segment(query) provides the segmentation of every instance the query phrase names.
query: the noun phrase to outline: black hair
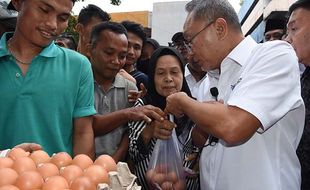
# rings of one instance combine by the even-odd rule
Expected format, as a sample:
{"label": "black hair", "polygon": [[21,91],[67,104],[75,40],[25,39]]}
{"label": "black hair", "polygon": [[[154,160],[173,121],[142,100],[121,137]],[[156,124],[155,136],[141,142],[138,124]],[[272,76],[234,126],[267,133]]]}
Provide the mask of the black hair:
{"label": "black hair", "polygon": [[143,42],[143,44],[146,40],[146,34],[145,34],[143,26],[141,24],[130,21],[124,21],[120,23],[127,29],[127,32],[129,32],[133,33],[139,37]]}
{"label": "black hair", "polygon": [[128,36],[127,31],[125,27],[121,24],[116,22],[103,22],[93,27],[91,34],[90,42],[94,48],[97,42],[101,32],[105,30],[109,30],[115,33],[120,34],[125,34],[127,38]]}
{"label": "black hair", "polygon": [[[8,10],[12,10],[16,11],[16,9],[13,4],[11,0],[7,7]],[[73,2],[73,6],[75,4],[76,0],[70,0]]]}
{"label": "black hair", "polygon": [[[72,34],[65,32],[63,33],[56,38],[57,39],[68,39],[69,41],[67,44],[69,49],[76,50],[77,50],[77,45],[74,38]],[[57,44],[60,45],[61,47],[61,44]]]}
{"label": "black hair", "polygon": [[293,11],[297,9],[298,8],[303,8],[309,10],[310,10],[310,1],[308,0],[299,0],[297,1],[290,6],[289,11],[289,15],[291,15]]}
{"label": "black hair", "polygon": [[156,40],[151,38],[147,38],[144,44],[151,44],[155,50],[159,48],[160,46],[160,45]]}
{"label": "black hair", "polygon": [[78,16],[78,21],[76,22],[83,24],[83,25],[87,25],[90,22],[91,18],[98,18],[102,20],[103,21],[110,21],[111,19],[110,15],[97,6],[92,4],[90,4],[86,7],[82,8]]}
{"label": "black hair", "polygon": [[183,32],[178,32],[174,34],[171,39],[173,43],[174,42],[178,42],[176,41],[180,40],[184,41],[184,37]]}

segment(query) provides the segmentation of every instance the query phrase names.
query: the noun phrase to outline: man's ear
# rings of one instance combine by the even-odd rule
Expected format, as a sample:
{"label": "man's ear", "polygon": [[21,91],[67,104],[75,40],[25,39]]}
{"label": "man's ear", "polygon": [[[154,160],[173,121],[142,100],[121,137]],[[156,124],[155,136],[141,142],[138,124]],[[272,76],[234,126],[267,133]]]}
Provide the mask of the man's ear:
{"label": "man's ear", "polygon": [[79,34],[80,36],[84,31],[84,26],[80,23],[78,23],[75,28],[76,30]]}
{"label": "man's ear", "polygon": [[86,48],[86,56],[89,58],[91,58],[91,52],[93,48],[93,45],[89,43],[87,43]]}
{"label": "man's ear", "polygon": [[217,35],[219,40],[221,40],[225,39],[226,35],[227,37],[228,31],[228,26],[226,20],[222,18],[218,18],[215,22],[216,33]]}

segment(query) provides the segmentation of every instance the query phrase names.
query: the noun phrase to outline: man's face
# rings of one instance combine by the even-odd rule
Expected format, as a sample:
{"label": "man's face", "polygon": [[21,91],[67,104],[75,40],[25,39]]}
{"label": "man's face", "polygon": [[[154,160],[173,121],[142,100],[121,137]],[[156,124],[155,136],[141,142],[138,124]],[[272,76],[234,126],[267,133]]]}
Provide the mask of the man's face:
{"label": "man's face", "polygon": [[310,11],[302,8],[297,8],[291,15],[289,19],[288,24],[287,33],[288,35],[286,39],[289,43],[291,43],[295,50],[300,63],[302,63],[306,65],[310,65],[310,21],[309,23],[310,15]]}
{"label": "man's face", "polygon": [[188,58],[189,54],[188,56],[189,53],[184,43],[184,39],[183,38],[179,38],[174,42],[173,42],[175,46],[176,49],[181,53],[183,57],[186,61],[187,62],[188,62]]}
{"label": "man's face", "polygon": [[20,1],[16,8],[19,12],[17,23],[17,28],[16,32],[22,36],[25,40],[34,45],[42,48],[46,46],[66,29],[68,25],[68,20],[70,16],[70,12],[73,6],[72,0],[28,0],[26,1]]}
{"label": "man's face", "polygon": [[95,46],[91,48],[90,53],[90,58],[92,65],[95,77],[98,76],[101,78],[109,80],[113,79],[125,63],[126,59],[127,52],[128,42],[127,38],[125,34],[121,34],[115,33],[110,30],[105,30],[101,32],[100,36],[97,41]]}
{"label": "man's face", "polygon": [[86,46],[89,42],[90,44],[90,39],[92,28],[96,25],[102,22],[103,22],[102,19],[96,17],[92,17],[89,22],[85,25],[82,25],[82,29],[79,32],[80,39],[82,43],[83,46]]}
{"label": "man's face", "polygon": [[281,40],[283,35],[284,35],[284,30],[282,29],[274,29],[276,30],[271,30],[265,33],[265,41]]}
{"label": "man's face", "polygon": [[198,63],[198,62],[195,57],[191,54],[189,54],[188,58],[189,62],[188,60],[188,66],[190,69],[200,73],[201,71],[202,73],[202,69],[201,67]]}
{"label": "man's face", "polygon": [[198,20],[195,20],[192,13],[189,13],[186,19],[184,26],[184,36],[187,42],[191,47],[191,56],[194,56],[197,62],[205,71],[217,69],[220,67],[221,60],[220,59],[221,53],[221,49],[215,29],[213,25],[214,21],[212,22],[208,21],[208,22],[202,19]]}
{"label": "man's face", "polygon": [[140,58],[143,44],[143,40],[138,36],[135,34],[131,32],[128,32],[128,52],[126,61],[126,65],[134,65],[137,61]]}

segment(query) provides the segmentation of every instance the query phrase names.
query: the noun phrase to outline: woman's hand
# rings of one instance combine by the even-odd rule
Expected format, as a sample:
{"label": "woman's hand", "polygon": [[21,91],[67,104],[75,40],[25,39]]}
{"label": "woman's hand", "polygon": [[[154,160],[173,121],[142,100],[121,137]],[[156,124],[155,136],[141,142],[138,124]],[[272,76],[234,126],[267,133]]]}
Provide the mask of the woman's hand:
{"label": "woman's hand", "polygon": [[177,127],[176,126],[174,123],[169,121],[170,120],[158,121],[155,120],[153,121],[145,127],[142,133],[145,144],[148,144],[151,138],[163,139],[164,140],[169,139],[171,136],[173,128]]}
{"label": "woman's hand", "polygon": [[154,123],[154,128],[153,137],[158,139],[162,139],[165,140],[170,138],[172,133],[173,128],[177,127],[176,126],[176,124],[171,122],[172,121],[166,120],[162,121],[164,122],[158,122]]}

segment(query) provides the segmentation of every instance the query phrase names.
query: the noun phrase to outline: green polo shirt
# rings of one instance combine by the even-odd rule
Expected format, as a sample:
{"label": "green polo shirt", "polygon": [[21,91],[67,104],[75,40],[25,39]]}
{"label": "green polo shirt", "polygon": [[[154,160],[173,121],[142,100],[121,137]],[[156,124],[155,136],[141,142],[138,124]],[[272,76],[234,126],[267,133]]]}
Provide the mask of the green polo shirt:
{"label": "green polo shirt", "polygon": [[34,58],[25,76],[23,76],[21,71],[6,46],[7,36],[13,34],[7,33],[2,36],[0,43],[0,150],[11,148],[18,144],[25,142],[33,142],[41,144],[50,155],[64,150],[72,155],[73,119],[95,114],[94,103],[94,96],[93,77],[90,64],[87,58],[78,53],[65,48],[58,47],[53,43],[43,49],[41,53]]}

